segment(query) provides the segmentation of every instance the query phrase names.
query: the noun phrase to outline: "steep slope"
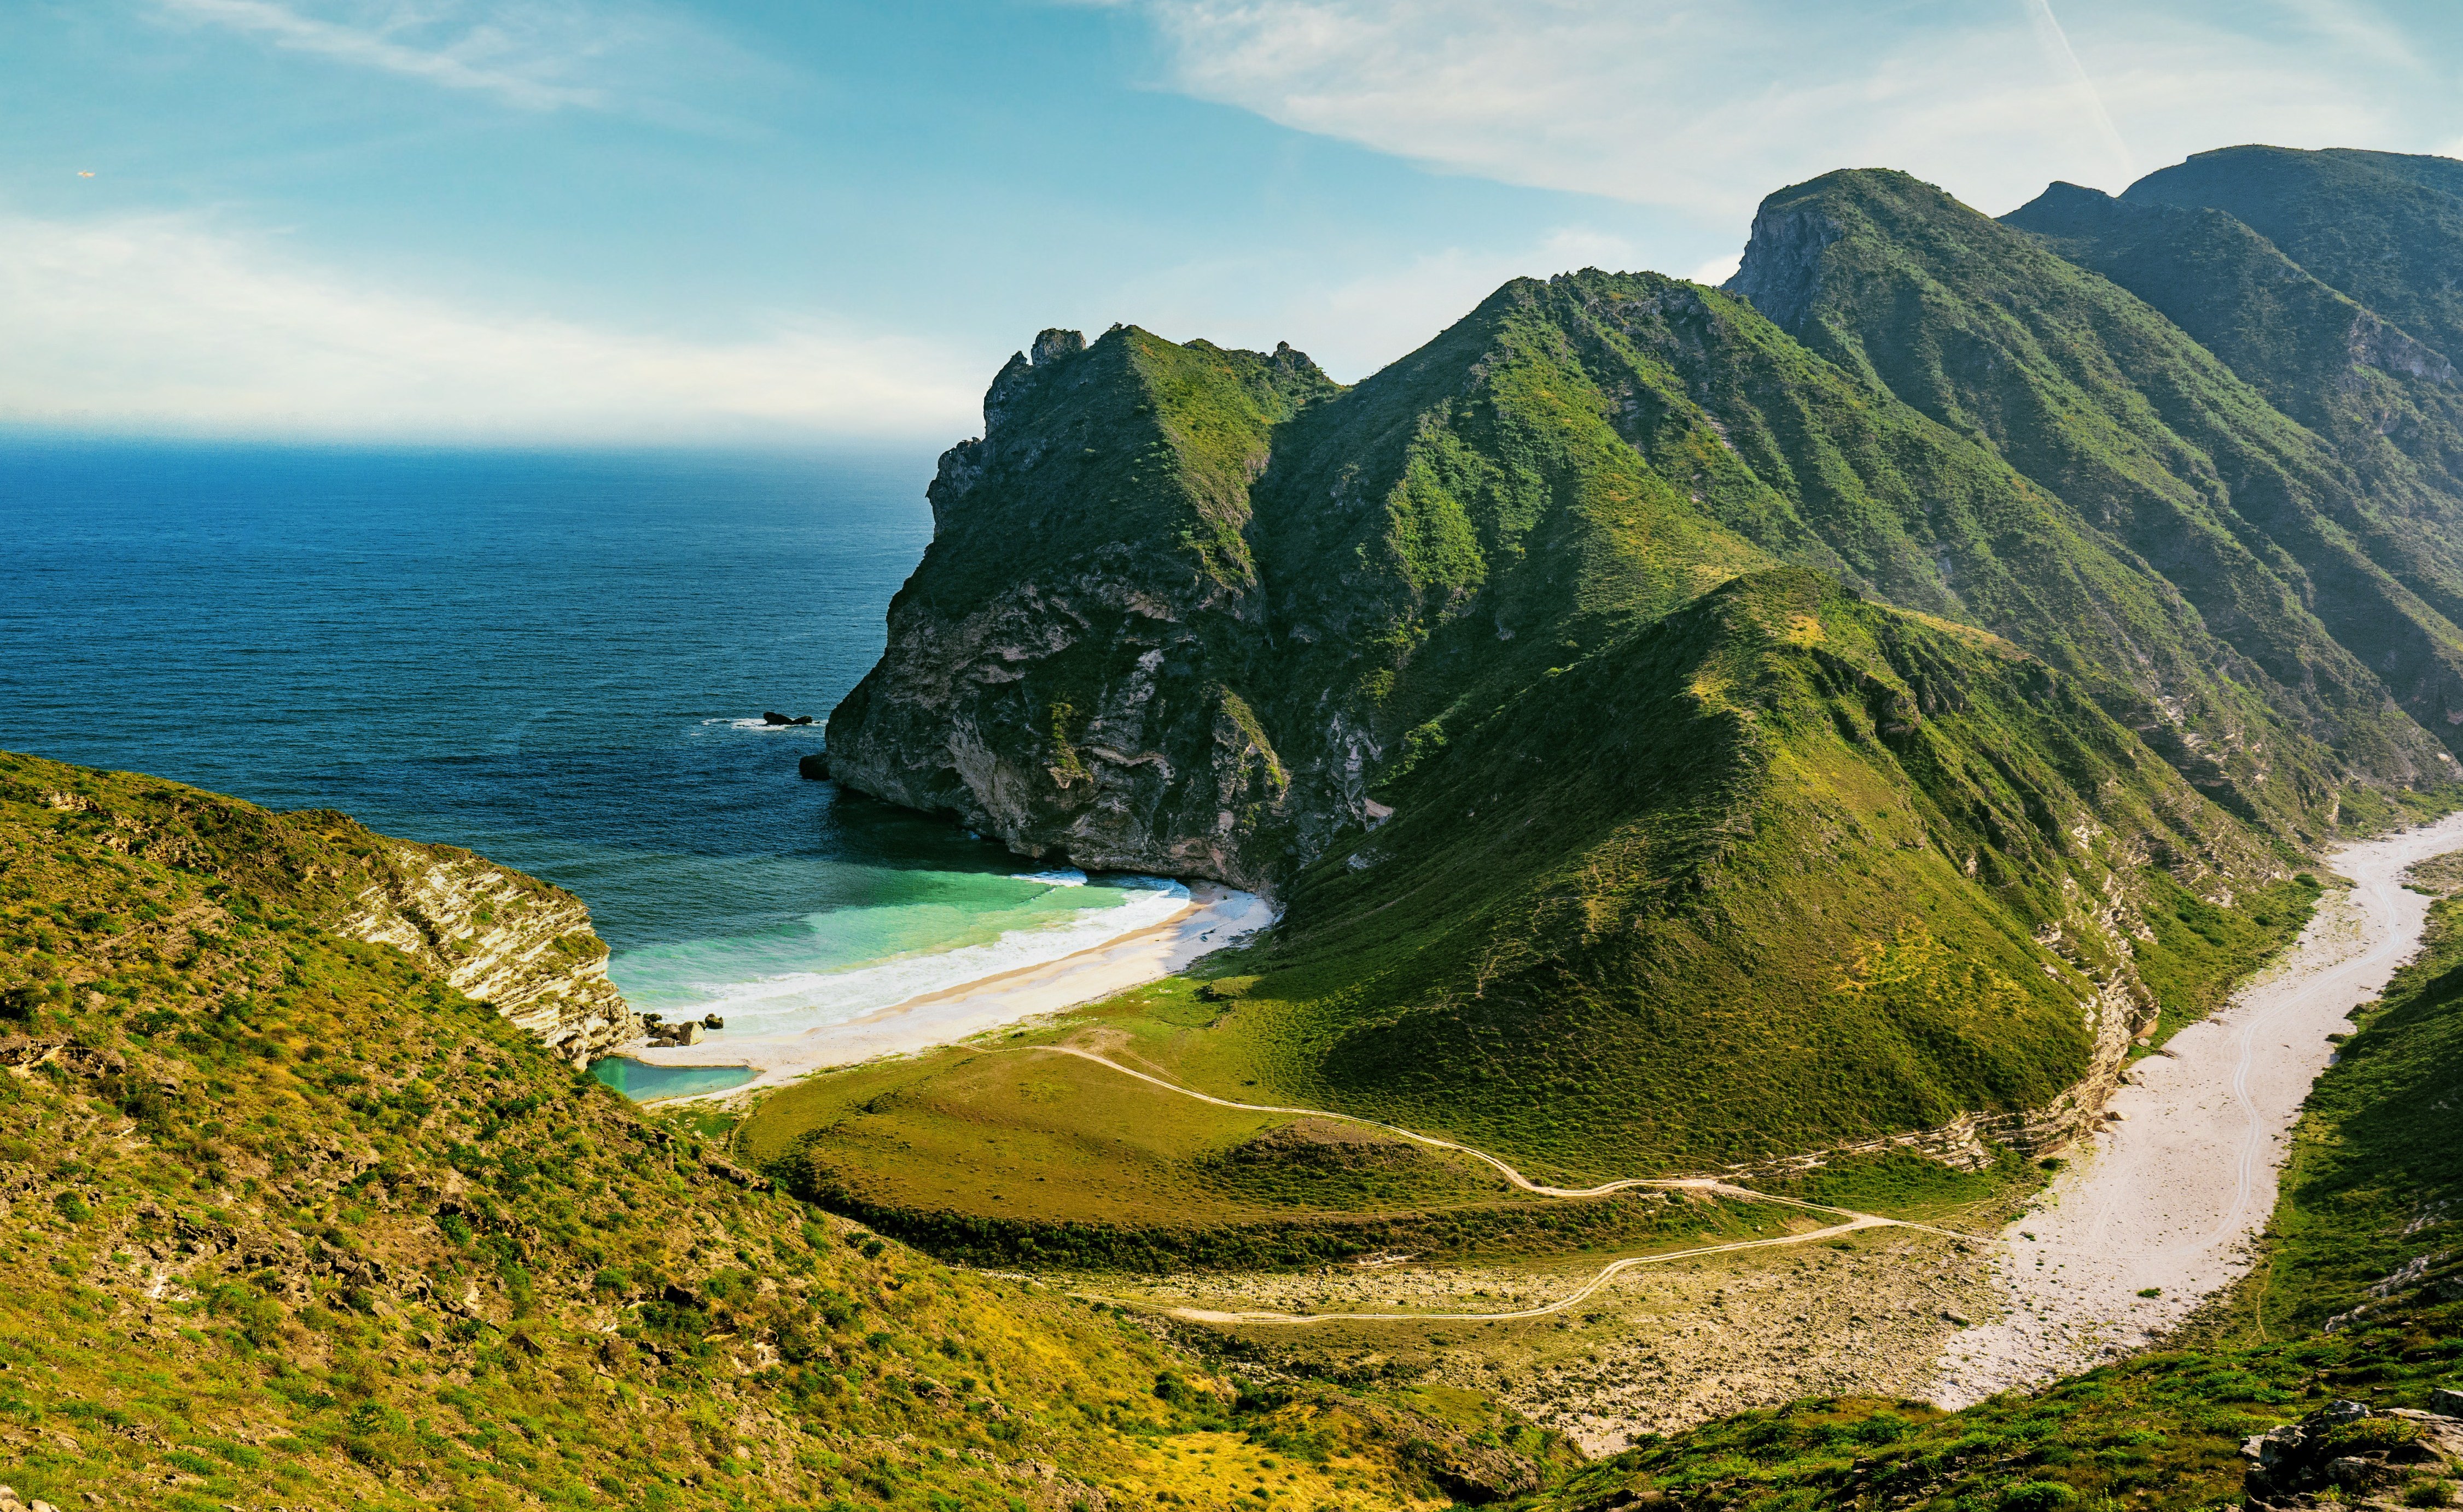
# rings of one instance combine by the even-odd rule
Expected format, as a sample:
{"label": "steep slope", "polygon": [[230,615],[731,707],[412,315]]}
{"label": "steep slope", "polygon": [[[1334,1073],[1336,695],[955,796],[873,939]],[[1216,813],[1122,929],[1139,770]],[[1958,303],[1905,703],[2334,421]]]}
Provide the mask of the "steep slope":
{"label": "steep slope", "polygon": [[2301,267],[2451,358],[2463,347],[2463,166],[2452,159],[2341,149],[2307,151],[2253,145],[2211,151],[2145,177],[2123,193],[2132,203],[2212,207],[2229,213],[2259,232]]}
{"label": "steep slope", "polygon": [[692,1123],[643,1116],[411,954],[345,938],[323,922],[380,851],[334,814],[277,815],[170,784],[0,754],[0,1188],[13,1241],[0,1263],[0,1433],[14,1491],[67,1506],[784,1506],[867,1504],[984,1509],[1229,1504],[1267,1480],[1307,1505],[1406,1507],[1530,1489],[1560,1449],[1466,1399],[1450,1417],[1322,1389],[1235,1390],[1120,1318],[1028,1286],[948,1271],[774,1193]]}
{"label": "steep slope", "polygon": [[1058,848],[1084,865],[1256,880],[1270,874],[1293,834],[1311,834],[1351,818],[1319,783],[1295,784],[1245,699],[1250,640],[1265,611],[1247,537],[1250,482],[1265,464],[1272,427],[1335,388],[1302,355],[1227,352],[1203,342],[1179,347],[1134,329],[1116,329],[1089,349],[1076,333],[1049,331],[1001,372],[985,400],[986,436],[949,450],[930,489],[936,535],[921,565],[891,604],[885,657],[829,718],[829,766],[836,780],[913,808],[952,813],[1035,854]]}
{"label": "steep slope", "polygon": [[331,810],[276,815],[244,803],[165,783],[140,786],[141,801],[105,805],[98,779],[76,768],[47,765],[15,778],[19,800],[36,803],[114,853],[180,868],[207,870],[234,885],[277,889],[320,929],[402,950],[472,999],[490,1004],[561,1057],[582,1066],[602,1051],[639,1038],[642,1026],[605,973],[608,948],[593,930],[586,906],[571,893],[486,861],[468,851],[381,836]]}
{"label": "steep slope", "polygon": [[1978,1134],[2029,1148],[2076,1128],[2099,1104],[2151,1004],[2134,964],[2157,946],[2139,908],[2180,896],[2169,875],[2213,892],[2280,870],[2249,836],[2060,675],[1994,637],[1863,603],[1820,574],[1790,569],[1738,577],[1678,614],[1539,680],[1387,788],[1395,817],[1299,877],[1276,938],[1224,968],[1248,976],[1228,1031],[1278,1048],[1269,1065],[1282,1091],[1419,1127],[1437,1127],[1584,1177],[1733,1163],[1904,1131],[1956,1125],[1938,1144],[1951,1158],[1974,1159]]}
{"label": "steep slope", "polygon": [[2063,261],[2028,234],[1990,220],[1905,174],[1867,170],[1833,174],[1768,198],[1733,288],[1819,352],[1953,428],[1986,441],[2065,504],[2085,529],[2101,531],[2160,571],[2262,679],[2261,691],[2285,721],[2324,742],[2345,772],[2379,783],[2436,783],[2453,764],[2427,732],[2453,741],[2463,719],[2463,633],[2366,552],[2351,525],[2365,517],[2361,486],[2325,443],[2287,418],[2159,313],[2112,283]]}
{"label": "steep slope", "polygon": [[[2033,1393],[2011,1393],[1954,1415],[1908,1402],[1829,1398],[1737,1415],[1612,1457],[1523,1503],[1535,1512],[1597,1512],[1650,1504],[1754,1509],[1960,1506],[2043,1509],[2109,1504],[2159,1509],[2216,1506],[2252,1492],[2251,1506],[2451,1506],[2463,1464],[2463,1271],[2454,1253],[2463,1232],[2463,1153],[2452,1136],[2453,1090],[2463,1069],[2463,916],[2452,898],[2437,905],[2424,956],[2400,974],[2321,1078],[2299,1127],[2259,1265],[2180,1348],[2109,1365]],[[2323,1410],[2324,1433],[2278,1433]]]}
{"label": "steep slope", "polygon": [[2119,200],[2068,184],[2056,184],[2003,221],[2038,235],[2064,259],[2102,274],[2147,301],[2261,392],[2272,404],[2328,442],[2360,484],[2342,521],[2367,553],[2451,620],[2463,613],[2463,378],[2444,356],[2295,264],[2262,236],[2223,211]]}

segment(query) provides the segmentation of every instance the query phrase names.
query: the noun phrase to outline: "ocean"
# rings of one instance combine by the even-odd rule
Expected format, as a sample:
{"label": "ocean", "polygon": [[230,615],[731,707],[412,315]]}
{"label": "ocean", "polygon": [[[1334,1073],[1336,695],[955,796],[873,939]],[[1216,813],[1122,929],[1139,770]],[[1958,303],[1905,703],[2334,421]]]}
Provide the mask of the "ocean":
{"label": "ocean", "polygon": [[[820,721],[880,654],[886,603],[929,543],[928,456],[516,452],[33,442],[0,442],[0,748],[168,777],[277,809],[338,808],[388,834],[461,845],[578,893],[614,951],[609,970],[637,1009],[726,1015],[730,1029],[788,1029],[839,1021],[926,991],[1061,956],[1170,915],[1187,894],[1173,882],[1046,870],[947,824],[798,778],[797,758],[821,747]],[[769,709],[817,718],[810,727],[765,728]]]}

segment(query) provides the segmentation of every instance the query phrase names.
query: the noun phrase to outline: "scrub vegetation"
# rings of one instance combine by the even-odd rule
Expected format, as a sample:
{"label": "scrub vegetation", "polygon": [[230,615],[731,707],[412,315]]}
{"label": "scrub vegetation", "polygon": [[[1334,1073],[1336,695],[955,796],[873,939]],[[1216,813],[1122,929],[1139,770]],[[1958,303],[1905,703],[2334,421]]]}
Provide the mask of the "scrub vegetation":
{"label": "scrub vegetation", "polygon": [[689,1119],[645,1115],[398,951],[337,936],[336,884],[375,839],[333,814],[279,815],[168,783],[0,754],[0,1136],[11,1239],[0,1257],[0,1433],[17,1492],[72,1507],[89,1491],[117,1505],[819,1507],[887,1502],[937,1509],[1157,1504],[1191,1454],[1253,1504],[1397,1505],[1529,1488],[1562,1453],[1554,1440],[1468,1400],[1440,1419],[1399,1400],[1212,1376],[1121,1313],[1032,1286],[957,1272],[774,1190]]}

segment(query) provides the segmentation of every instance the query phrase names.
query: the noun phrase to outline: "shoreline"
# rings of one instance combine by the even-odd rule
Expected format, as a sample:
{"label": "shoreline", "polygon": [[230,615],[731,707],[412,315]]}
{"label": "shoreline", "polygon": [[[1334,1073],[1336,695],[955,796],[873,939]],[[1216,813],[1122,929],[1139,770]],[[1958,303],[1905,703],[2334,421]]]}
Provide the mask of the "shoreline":
{"label": "shoreline", "polygon": [[2107,1108],[2115,1117],[2068,1148],[2069,1164],[1997,1238],[1993,1280],[2003,1304],[2002,1317],[1954,1333],[1937,1359],[1927,1398],[1954,1410],[2006,1390],[2033,1386],[2147,1347],[2247,1271],[2275,1204],[2277,1182],[2301,1106],[2354,1010],[2372,1001],[2422,943],[2430,899],[2401,885],[2409,866],[2463,847],[2463,813],[2429,825],[2344,846],[2321,862],[2351,886],[2321,898],[2318,912],[2290,947],[2235,990],[2223,1008],[2177,1031],[2162,1049],[2130,1063]]}
{"label": "shoreline", "polygon": [[1054,961],[1015,967],[907,999],[846,1022],[778,1033],[711,1038],[690,1047],[631,1047],[616,1052],[659,1067],[751,1065],[752,1079],[723,1091],[655,1099],[668,1103],[723,1098],[782,1085],[811,1072],[949,1045],[1024,1020],[1066,1010],[1161,979],[1272,922],[1275,912],[1260,896],[1200,880],[1188,883],[1189,901],[1174,916]]}

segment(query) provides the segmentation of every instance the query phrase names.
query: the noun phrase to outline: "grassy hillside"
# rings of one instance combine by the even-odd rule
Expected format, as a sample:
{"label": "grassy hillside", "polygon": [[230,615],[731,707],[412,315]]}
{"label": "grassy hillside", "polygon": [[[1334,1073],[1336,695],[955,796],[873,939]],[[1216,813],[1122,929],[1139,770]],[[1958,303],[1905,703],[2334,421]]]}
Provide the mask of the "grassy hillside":
{"label": "grassy hillside", "polygon": [[[2358,483],[2330,447],[2283,414],[2159,312],[2110,282],[2062,260],[2031,236],[1985,217],[1904,174],[1874,170],[1833,174],[1770,197],[1756,222],[1755,240],[1734,283],[1811,347],[1952,428],[1986,441],[2077,515],[2159,570],[2242,659],[2233,672],[2259,687],[2283,721],[2325,743],[2343,770],[2399,784],[2441,784],[2452,761],[2436,744],[2463,709],[2463,632],[2372,556],[2344,522],[2368,514]],[[2264,740],[2257,730],[2208,730],[2218,744]],[[2331,811],[2333,782],[2310,787]]]}
{"label": "grassy hillside", "polygon": [[[2382,1407],[2426,1408],[2433,1389],[2463,1390],[2463,1270],[2453,1255],[2463,1225],[2463,1152],[2453,1136],[2458,1077],[2463,1077],[2463,908],[2438,903],[2427,949],[2389,986],[2317,1085],[2302,1114],[2259,1266],[2193,1327],[2194,1345],[2118,1363],[2035,1392],[2008,1393],[1953,1415],[1912,1402],[1820,1399],[1742,1415],[1645,1445],[1580,1472],[1527,1505],[1580,1512],[1664,1501],[1694,1508],[2205,1506],[2232,1501],[2241,1491],[2240,1441],[2342,1397]],[[2455,1489],[2425,1477],[2409,1488],[2422,1507],[2449,1504]]]}
{"label": "grassy hillside", "polygon": [[2129,202],[2219,208],[2256,229],[2306,270],[2452,358],[2463,348],[2463,292],[2454,279],[2455,259],[2463,253],[2463,171],[2452,159],[2339,149],[2308,151],[2253,145],[2209,151],[2146,177],[2124,192]]}
{"label": "grassy hillside", "polygon": [[60,1504],[199,1509],[225,1505],[783,1507],[886,1504],[934,1508],[1273,1504],[1395,1507],[1534,1485],[1554,1446],[1466,1401],[1451,1415],[1310,1388],[1253,1392],[1207,1375],[1120,1316],[1017,1284],[954,1273],[770,1190],[684,1122],[646,1117],[400,952],[334,934],[337,887],[373,837],[333,814],[277,815],[166,783],[0,755],[0,1132],[12,1238],[0,1265],[0,1427],[15,1489]]}
{"label": "grassy hillside", "polygon": [[2333,494],[2340,525],[2408,588],[2452,620],[2463,608],[2463,384],[2450,361],[2293,262],[2264,237],[2221,210],[2118,199],[2058,184],[2004,221],[2039,236],[2064,259],[2103,275],[2157,309],[2289,416],[2328,442],[2358,486]]}
{"label": "grassy hillside", "polygon": [[2007,1112],[2052,1104],[2140,1006],[2130,962],[2137,869],[2151,859],[2184,874],[2264,872],[2264,853],[2067,680],[1994,637],[1877,608],[1803,571],[1742,577],[1637,636],[1552,674],[1390,787],[1395,818],[1302,876],[1274,940],[1222,968],[1252,977],[1225,1031],[1255,1046],[1265,1085],[1300,1100],[1452,1134],[1569,1174],[1597,1177],[1723,1164],[1948,1121],[1970,1108]]}

